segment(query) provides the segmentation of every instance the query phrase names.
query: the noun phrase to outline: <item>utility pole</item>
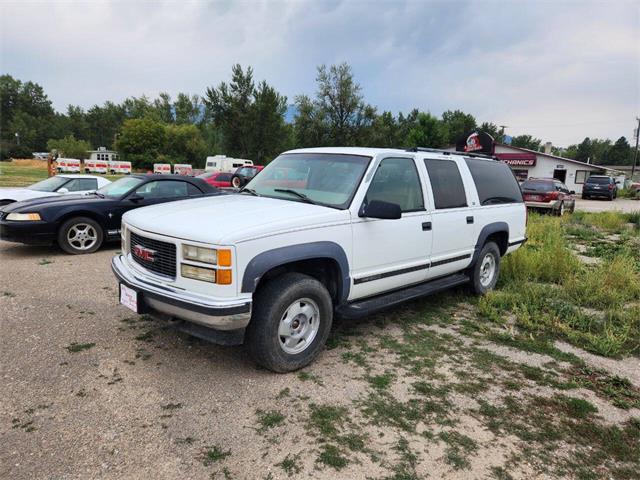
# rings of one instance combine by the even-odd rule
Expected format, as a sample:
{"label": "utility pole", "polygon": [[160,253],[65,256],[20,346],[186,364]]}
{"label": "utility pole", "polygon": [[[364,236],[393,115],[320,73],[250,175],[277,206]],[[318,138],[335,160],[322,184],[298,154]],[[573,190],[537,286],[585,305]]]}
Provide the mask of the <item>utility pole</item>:
{"label": "utility pole", "polygon": [[638,125],[636,129],[636,143],[635,148],[634,157],[631,174],[631,179],[633,182],[633,178],[635,173],[635,168],[637,163],[638,153],[638,149],[640,134],[640,117],[636,117],[637,122],[638,120]]}

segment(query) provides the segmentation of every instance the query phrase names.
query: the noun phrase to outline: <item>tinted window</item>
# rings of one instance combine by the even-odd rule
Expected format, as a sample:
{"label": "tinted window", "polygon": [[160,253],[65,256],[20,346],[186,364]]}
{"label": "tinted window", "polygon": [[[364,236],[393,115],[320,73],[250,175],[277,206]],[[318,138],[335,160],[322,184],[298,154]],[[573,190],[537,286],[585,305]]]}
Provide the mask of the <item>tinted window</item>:
{"label": "tinted window", "polygon": [[72,180],[68,183],[63,186],[67,189],[71,192],[91,190],[97,190],[97,179],[79,179],[77,178]]}
{"label": "tinted window", "polygon": [[523,191],[527,191],[546,192],[553,190],[553,182],[549,181],[531,180],[527,180],[521,186]]}
{"label": "tinted window", "polygon": [[593,184],[608,184],[610,181],[608,177],[594,177],[592,176],[587,179],[586,183]]}
{"label": "tinted window", "polygon": [[168,180],[170,181],[155,181],[147,183],[138,188],[135,193],[145,198],[163,198],[182,197],[187,196],[187,182]]}
{"label": "tinted window", "polygon": [[519,203],[523,201],[520,187],[513,174],[509,166],[501,162],[494,160],[488,160],[472,158],[466,160],[477,189],[481,205],[487,205],[507,203]]}
{"label": "tinted window", "polygon": [[50,192],[56,191],[57,189],[61,187],[68,182],[70,178],[58,176],[54,176],[41,181],[34,184],[28,187],[29,189],[37,191]]}
{"label": "tinted window", "polygon": [[187,188],[189,196],[198,196],[202,194],[201,190],[197,187],[196,186],[189,183],[187,184]]}
{"label": "tinted window", "polygon": [[463,207],[467,206],[466,194],[457,164],[453,161],[447,160],[425,159],[424,162],[429,175],[435,203],[435,209],[441,209]]}
{"label": "tinted window", "polygon": [[424,209],[424,205],[421,186],[416,167],[413,159],[405,158],[387,158],[381,162],[370,185],[364,201],[378,200],[398,204],[403,212],[415,211]]}

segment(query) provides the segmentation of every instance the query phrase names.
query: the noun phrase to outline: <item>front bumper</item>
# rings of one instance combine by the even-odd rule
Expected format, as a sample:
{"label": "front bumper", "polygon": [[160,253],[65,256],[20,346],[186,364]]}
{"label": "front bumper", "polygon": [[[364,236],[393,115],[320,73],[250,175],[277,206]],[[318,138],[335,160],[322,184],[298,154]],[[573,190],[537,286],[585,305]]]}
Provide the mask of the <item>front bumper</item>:
{"label": "front bumper", "polygon": [[213,301],[202,296],[164,285],[160,286],[149,282],[139,277],[127,267],[121,254],[112,258],[112,270],[119,281],[137,292],[139,296],[139,308],[145,308],[163,315],[195,323],[212,329],[226,331],[245,329],[251,319],[251,302],[244,299],[235,299],[220,301]]}
{"label": "front bumper", "polygon": [[49,223],[43,221],[25,222],[17,222],[4,220],[0,222],[0,239],[6,241],[26,244],[29,245],[51,245],[55,240],[56,236],[56,232]]}

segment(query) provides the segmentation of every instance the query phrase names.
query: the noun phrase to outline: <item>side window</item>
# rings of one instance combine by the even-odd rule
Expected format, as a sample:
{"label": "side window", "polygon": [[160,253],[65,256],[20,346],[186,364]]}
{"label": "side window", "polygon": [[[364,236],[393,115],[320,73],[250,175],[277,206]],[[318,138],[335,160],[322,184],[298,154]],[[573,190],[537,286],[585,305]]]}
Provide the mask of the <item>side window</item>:
{"label": "side window", "polygon": [[442,209],[464,207],[468,206],[465,191],[462,179],[457,164],[453,161],[449,160],[425,159],[424,162],[428,172],[434,197],[435,205],[435,209]]}
{"label": "side window", "polygon": [[194,185],[190,183],[187,183],[187,188],[189,197],[190,196],[198,196],[202,194],[202,192],[199,188]]}
{"label": "side window", "polygon": [[466,161],[474,181],[478,194],[481,205],[490,205],[512,203],[519,203],[523,202],[520,187],[514,175],[509,166],[499,161],[493,160],[474,158],[467,158]]}
{"label": "side window", "polygon": [[79,181],[79,189],[80,191],[91,190],[96,190],[98,187],[97,183],[97,179],[93,178],[88,178],[90,179],[78,179]]}
{"label": "side window", "polygon": [[407,158],[386,158],[381,162],[369,187],[369,189],[365,198],[365,202],[376,200],[398,204],[401,208],[402,212],[408,212],[422,210],[424,209],[424,204],[421,185],[416,167],[413,159]]}
{"label": "side window", "polygon": [[187,183],[185,182],[167,180],[169,181],[156,181],[147,183],[136,190],[135,193],[145,198],[158,198],[187,197]]}
{"label": "side window", "polygon": [[79,191],[81,190],[80,185],[79,179],[76,178],[65,184],[61,187],[66,189],[70,192],[74,192]]}

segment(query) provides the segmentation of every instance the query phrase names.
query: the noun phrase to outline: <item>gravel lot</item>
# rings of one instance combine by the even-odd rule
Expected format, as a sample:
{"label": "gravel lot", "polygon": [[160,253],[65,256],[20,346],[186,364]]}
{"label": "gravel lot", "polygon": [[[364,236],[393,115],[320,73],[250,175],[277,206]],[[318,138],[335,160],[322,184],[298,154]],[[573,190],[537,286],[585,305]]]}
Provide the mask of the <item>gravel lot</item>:
{"label": "gravel lot", "polygon": [[617,198],[612,201],[597,199],[582,199],[578,196],[576,196],[576,210],[580,210],[588,212],[598,212],[614,210],[625,212],[631,212],[640,210],[640,200]]}
{"label": "gravel lot", "polygon": [[[338,336],[317,362],[300,373],[277,375],[257,369],[241,348],[211,345],[176,332],[117,305],[116,284],[108,264],[118,247],[104,248],[92,255],[70,257],[53,248],[27,247],[0,241],[0,365],[2,379],[0,405],[0,479],[148,478],[173,479],[387,478],[409,472],[413,475],[399,478],[553,478],[535,467],[516,436],[491,430],[479,412],[483,404],[519,394],[522,401],[541,395],[556,395],[547,380],[572,366],[542,355],[493,344],[469,332],[465,315],[471,307],[460,302],[446,324],[438,316],[415,331],[422,350],[400,350],[406,329],[399,323],[429,309],[431,299],[411,305],[388,318],[382,315],[359,322],[351,336]],[[599,421],[619,426],[640,414],[638,409],[620,410],[588,389],[571,390],[597,407]],[[421,419],[409,410],[414,405],[416,380],[426,380],[441,397],[426,401]],[[637,358],[626,364],[612,361],[611,372],[638,372]],[[577,447],[563,443],[554,448],[556,457],[572,459]],[[330,441],[340,445],[338,455],[324,446]],[[313,416],[313,411],[335,416],[331,420]],[[398,417],[384,417],[396,407],[402,410]]]}

